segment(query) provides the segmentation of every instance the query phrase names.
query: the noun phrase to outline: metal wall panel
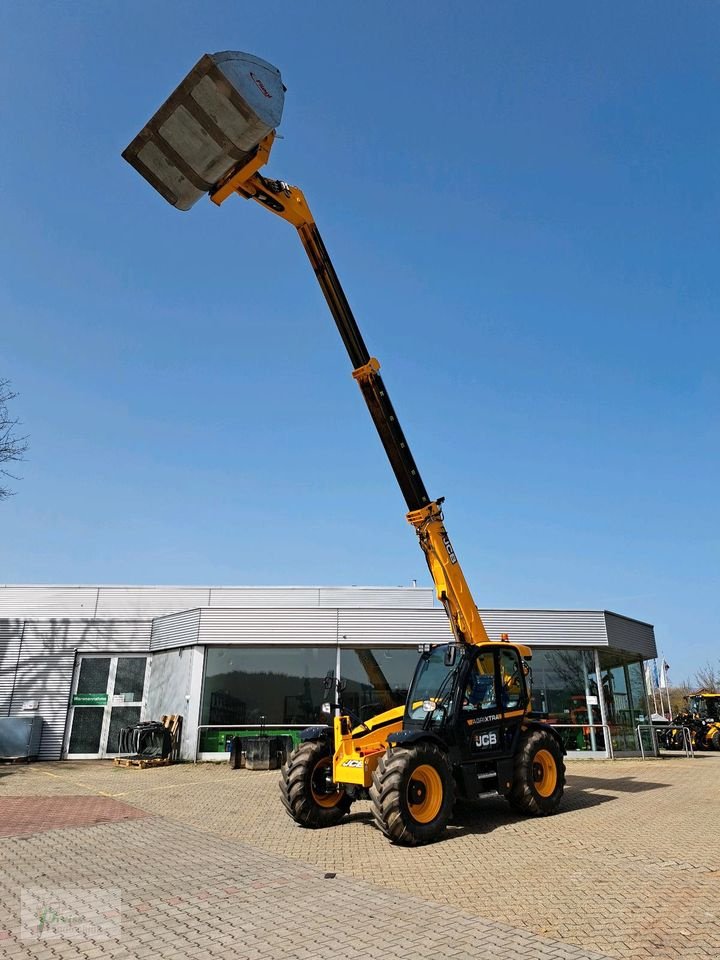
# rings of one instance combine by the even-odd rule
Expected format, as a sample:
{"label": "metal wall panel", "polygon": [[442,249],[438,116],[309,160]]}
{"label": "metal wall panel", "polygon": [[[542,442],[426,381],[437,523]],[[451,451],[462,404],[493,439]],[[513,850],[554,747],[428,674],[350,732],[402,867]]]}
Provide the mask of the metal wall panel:
{"label": "metal wall panel", "polygon": [[188,711],[191,705],[189,699],[193,650],[181,648],[177,650],[160,652],[153,655],[150,677],[146,700],[145,720],[159,720],[163,714],[180,714],[183,720],[181,756],[185,757],[187,753],[185,741],[188,733]]}
{"label": "metal wall panel", "polygon": [[319,607],[319,587],[212,587],[209,606],[223,608],[239,606],[244,607]]}
{"label": "metal wall panel", "polygon": [[211,591],[210,606],[217,607],[251,606],[260,607],[386,607],[433,608],[433,590],[428,588],[396,587],[392,588],[376,587],[292,587],[213,587]]}
{"label": "metal wall panel", "polygon": [[[202,610],[154,621],[152,649],[166,649],[181,645],[224,643],[278,643],[364,645],[406,645],[446,642],[451,636],[446,615],[443,609],[335,608],[247,607],[207,608]],[[608,643],[604,612],[595,611],[482,610],[482,615],[491,639],[499,640],[502,633],[508,633],[511,641],[538,646],[606,647]]]}
{"label": "metal wall panel", "polygon": [[648,624],[607,611],[604,614],[606,623],[608,639],[610,647],[639,655],[644,659],[654,659],[657,655],[653,625]]}
{"label": "metal wall panel", "polygon": [[336,644],[337,635],[337,613],[335,609],[309,608],[232,608],[226,609],[206,608],[201,611],[199,635],[199,644],[231,643],[262,644],[266,643],[320,645]]}
{"label": "metal wall panel", "polygon": [[375,646],[410,645],[414,646],[420,643],[445,643],[452,639],[447,616],[442,609],[428,610],[378,610],[362,609],[348,610],[338,610],[338,635],[341,646]]}
{"label": "metal wall panel", "polygon": [[155,619],[152,623],[151,646],[152,651],[184,646],[192,645],[198,642],[200,618],[200,609],[195,609]]}
{"label": "metal wall panel", "polygon": [[26,585],[0,585],[0,617],[24,619],[57,617],[92,618],[95,614],[98,588],[91,586],[48,586]]}
{"label": "metal wall panel", "polygon": [[433,608],[433,590],[429,588],[395,587],[299,587],[107,586],[0,586],[0,617],[11,619],[25,619],[59,617],[90,618],[148,619],[199,607],[334,607]]}
{"label": "metal wall panel", "polygon": [[[511,641],[533,645],[607,646],[607,638],[603,613],[599,611],[487,610],[480,612],[491,640],[500,640],[501,633],[507,633]],[[386,643],[442,643],[451,638],[448,621],[444,610],[436,608],[428,611],[412,610],[339,610],[339,635],[341,645]]]}
{"label": "metal wall panel", "polygon": [[10,715],[25,715],[22,710],[23,701],[39,700],[38,713],[44,720],[39,759],[59,759],[61,754],[76,652],[144,653],[149,651],[151,625],[149,621],[114,621],[94,622],[53,619],[45,621],[26,621],[19,653],[17,672],[10,707]]}
{"label": "metal wall panel", "polygon": [[0,716],[9,716],[11,700],[17,663],[20,649],[20,645],[24,620],[0,618]]}
{"label": "metal wall panel", "polygon": [[501,633],[507,633],[511,642],[523,643],[531,645],[607,646],[607,636],[603,611],[527,610],[514,610],[484,609],[480,612],[491,640],[500,640]]}
{"label": "metal wall panel", "polygon": [[162,586],[134,587],[100,587],[96,617],[141,618],[150,618],[208,605],[211,591],[209,587],[168,587]]}
{"label": "metal wall panel", "polygon": [[326,607],[375,608],[389,608],[432,609],[434,602],[434,592],[432,588],[418,588],[406,587],[388,588],[366,587],[321,587],[319,591],[320,597],[320,606]]}

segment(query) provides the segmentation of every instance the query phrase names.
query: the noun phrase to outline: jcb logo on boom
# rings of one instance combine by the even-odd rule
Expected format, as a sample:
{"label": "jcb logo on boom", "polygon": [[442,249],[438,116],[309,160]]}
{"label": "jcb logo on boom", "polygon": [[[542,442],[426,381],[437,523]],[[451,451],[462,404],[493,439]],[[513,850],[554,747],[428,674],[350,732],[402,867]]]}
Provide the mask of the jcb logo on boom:
{"label": "jcb logo on boom", "polygon": [[479,734],[475,736],[475,745],[479,748],[487,748],[497,746],[498,741],[497,734],[493,732],[489,733]]}
{"label": "jcb logo on boom", "polygon": [[443,531],[442,540],[446,548],[450,562],[453,564],[457,564],[457,558],[447,533]]}

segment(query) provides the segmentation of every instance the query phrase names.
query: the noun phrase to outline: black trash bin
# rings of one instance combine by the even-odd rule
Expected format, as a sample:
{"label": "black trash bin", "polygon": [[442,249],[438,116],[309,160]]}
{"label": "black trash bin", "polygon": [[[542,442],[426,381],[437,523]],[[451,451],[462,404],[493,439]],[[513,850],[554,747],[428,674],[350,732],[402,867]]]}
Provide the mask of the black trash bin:
{"label": "black trash bin", "polygon": [[229,738],[230,746],[228,764],[231,769],[238,769],[245,765],[244,763],[243,738],[237,735]]}

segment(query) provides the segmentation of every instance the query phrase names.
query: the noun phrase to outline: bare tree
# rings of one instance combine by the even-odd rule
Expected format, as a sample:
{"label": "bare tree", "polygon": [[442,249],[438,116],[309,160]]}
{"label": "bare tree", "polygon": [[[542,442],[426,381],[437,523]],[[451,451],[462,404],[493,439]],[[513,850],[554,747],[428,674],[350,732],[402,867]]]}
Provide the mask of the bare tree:
{"label": "bare tree", "polygon": [[16,394],[12,391],[9,380],[0,378],[0,501],[10,496],[14,493],[4,484],[5,478],[14,479],[20,479],[2,466],[8,463],[22,461],[27,450],[27,437],[18,435],[17,428],[20,422],[17,418],[13,418],[7,405],[15,398]]}
{"label": "bare tree", "polygon": [[720,664],[715,664],[708,660],[703,666],[696,671],[695,676],[695,681],[699,688],[714,692],[720,690]]}
{"label": "bare tree", "polygon": [[686,698],[692,693],[692,689],[688,680],[684,680],[680,684],[671,686],[666,691],[671,707],[671,713],[673,717],[687,709],[687,702]]}

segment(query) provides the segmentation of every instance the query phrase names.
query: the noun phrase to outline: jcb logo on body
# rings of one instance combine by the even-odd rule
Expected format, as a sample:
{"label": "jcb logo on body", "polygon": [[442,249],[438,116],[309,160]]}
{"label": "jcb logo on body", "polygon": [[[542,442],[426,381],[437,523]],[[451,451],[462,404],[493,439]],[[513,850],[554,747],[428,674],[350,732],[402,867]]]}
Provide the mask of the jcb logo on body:
{"label": "jcb logo on body", "polygon": [[474,742],[476,747],[481,748],[488,748],[497,746],[498,740],[497,734],[494,731],[489,733],[479,734],[475,736]]}

